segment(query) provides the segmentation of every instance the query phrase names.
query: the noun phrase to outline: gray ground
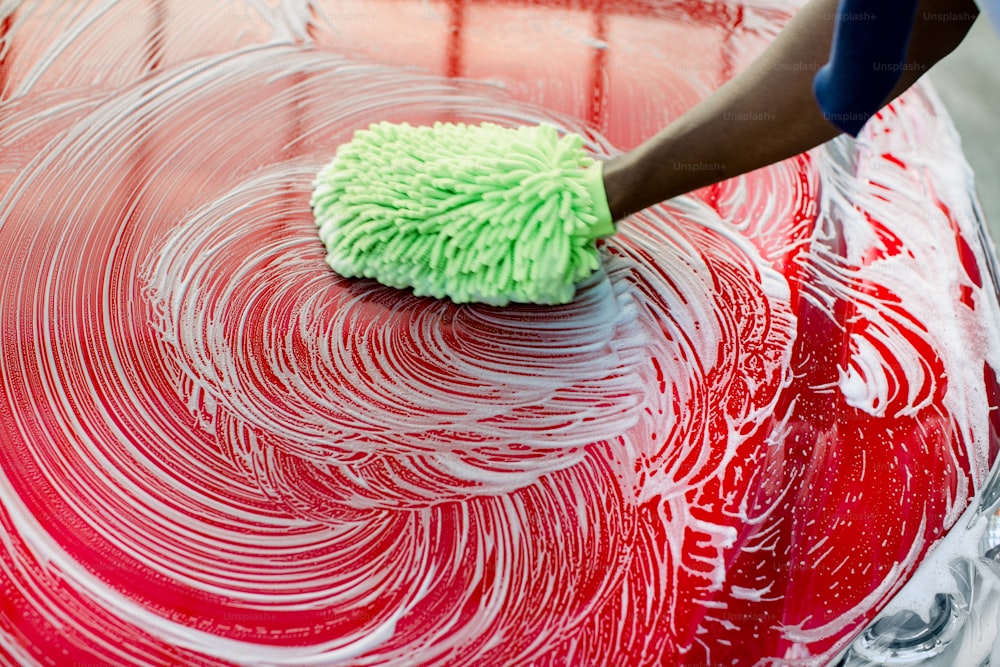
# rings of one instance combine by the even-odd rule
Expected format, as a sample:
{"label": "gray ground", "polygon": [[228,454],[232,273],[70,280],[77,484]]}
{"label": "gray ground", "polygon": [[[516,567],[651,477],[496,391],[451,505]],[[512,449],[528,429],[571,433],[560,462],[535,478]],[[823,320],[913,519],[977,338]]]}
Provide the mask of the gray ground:
{"label": "gray ground", "polygon": [[930,73],[931,80],[947,106],[962,138],[963,151],[975,172],[976,185],[995,246],[1000,246],[1000,39],[987,17],[981,16],[976,22],[969,36],[950,56],[936,66]]}

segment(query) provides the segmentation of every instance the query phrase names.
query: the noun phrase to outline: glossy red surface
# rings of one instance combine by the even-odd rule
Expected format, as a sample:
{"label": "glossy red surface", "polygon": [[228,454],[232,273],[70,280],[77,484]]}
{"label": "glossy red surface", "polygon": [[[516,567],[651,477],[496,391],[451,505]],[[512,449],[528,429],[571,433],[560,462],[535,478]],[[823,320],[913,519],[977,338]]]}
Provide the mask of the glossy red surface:
{"label": "glossy red surface", "polygon": [[308,207],[311,178],[353,131],[375,121],[549,122],[584,135],[598,156],[629,149],[747,65],[795,10],[795,3],[544,2],[372,0],[263,2],[116,1],[15,3],[0,23],[4,51],[0,67],[0,318],[3,409],[0,424],[0,657],[9,664],[668,665],[819,664],[836,654],[907,580],[930,545],[953,525],[983,481],[998,445],[988,418],[995,387],[997,304],[957,142],[932,92],[917,88],[874,120],[858,143],[844,141],[652,209],[629,220],[604,246],[606,266],[565,308],[453,306],[330,273]]}

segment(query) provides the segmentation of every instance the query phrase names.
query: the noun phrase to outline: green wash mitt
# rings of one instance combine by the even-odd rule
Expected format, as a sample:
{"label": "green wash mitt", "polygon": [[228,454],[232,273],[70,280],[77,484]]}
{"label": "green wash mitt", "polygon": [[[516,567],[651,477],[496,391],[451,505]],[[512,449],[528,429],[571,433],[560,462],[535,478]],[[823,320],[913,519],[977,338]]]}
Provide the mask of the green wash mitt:
{"label": "green wash mitt", "polygon": [[320,236],[328,251],[327,262],[341,276],[373,278],[386,285],[399,288],[412,287],[416,295],[501,305],[513,302],[554,304],[572,301],[577,283],[600,267],[595,239],[615,233],[605,194],[600,164],[585,153],[580,135],[560,136],[552,125],[509,128],[487,123],[478,126],[444,123],[421,127],[383,122],[356,132],[352,140],[338,148],[335,158],[316,178],[311,202]]}

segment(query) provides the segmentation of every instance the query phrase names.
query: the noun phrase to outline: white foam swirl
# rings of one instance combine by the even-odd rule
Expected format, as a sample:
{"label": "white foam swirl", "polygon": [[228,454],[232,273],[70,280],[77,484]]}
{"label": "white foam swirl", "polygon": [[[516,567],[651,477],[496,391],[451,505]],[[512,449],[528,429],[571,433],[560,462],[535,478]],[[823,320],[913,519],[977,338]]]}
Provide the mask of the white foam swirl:
{"label": "white foam swirl", "polygon": [[[550,123],[583,134],[596,155],[680,112],[691,96],[752,56],[794,5],[781,2],[707,6],[696,27],[689,7],[654,3],[649,15],[612,16],[605,37],[581,41],[588,25],[571,12],[539,7],[527,37],[556,51],[562,37],[596,52],[607,76],[629,69],[613,59],[623,46],[728,35],[723,52],[703,55],[705,70],[670,76],[669,57],[620,82],[594,79],[611,101],[579,100],[580,81],[532,82],[562,77],[571,61],[538,61],[505,89],[392,65],[403,47],[377,31],[412,16],[393,3],[243,2],[176,6],[129,2],[26,3],[7,18],[0,110],[0,387],[0,661],[31,663],[350,665],[421,664],[663,664],[788,655],[815,661],[829,656],[902,584],[928,545],[952,524],[988,468],[990,402],[982,378],[1000,365],[1000,318],[960,154],[931,93],[918,88],[857,143],[843,142],[635,215],[603,246],[604,267],[565,308],[457,306],[331,274],[308,208],[310,180],[339,144],[373,120]],[[489,45],[489,21],[469,21],[477,45]],[[598,113],[587,121],[551,109],[582,107]],[[469,49],[469,73],[489,57],[492,52]],[[515,20],[491,2],[492,19]]]}

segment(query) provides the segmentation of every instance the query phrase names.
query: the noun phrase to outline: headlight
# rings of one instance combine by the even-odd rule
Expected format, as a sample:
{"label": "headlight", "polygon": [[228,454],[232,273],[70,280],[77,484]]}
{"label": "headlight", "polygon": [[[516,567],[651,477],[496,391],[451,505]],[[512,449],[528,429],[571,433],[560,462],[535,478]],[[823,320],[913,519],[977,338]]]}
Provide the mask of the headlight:
{"label": "headlight", "polygon": [[866,667],[875,665],[937,667],[1000,667],[1000,644],[997,640],[1000,609],[1000,503],[994,490],[1000,489],[1000,468],[997,468],[979,495],[981,501],[971,504],[966,513],[924,561],[913,576],[887,607],[855,640],[834,664],[838,667]]}
{"label": "headlight", "polygon": [[911,610],[904,610],[877,619],[856,639],[852,646],[853,660],[846,661],[846,665],[882,665],[905,666],[922,664],[945,651],[961,633],[969,613],[967,605],[954,595],[937,593],[925,618]]}

